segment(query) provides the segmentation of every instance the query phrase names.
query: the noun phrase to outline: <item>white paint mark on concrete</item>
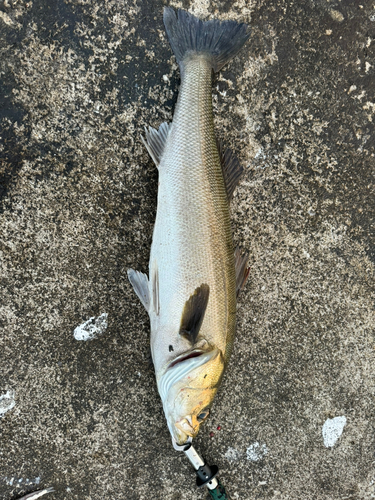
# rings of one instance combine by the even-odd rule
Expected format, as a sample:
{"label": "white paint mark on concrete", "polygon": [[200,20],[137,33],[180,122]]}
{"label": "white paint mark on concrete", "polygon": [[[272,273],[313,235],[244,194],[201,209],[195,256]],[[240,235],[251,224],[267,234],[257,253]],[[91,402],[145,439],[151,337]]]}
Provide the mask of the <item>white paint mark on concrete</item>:
{"label": "white paint mark on concrete", "polygon": [[339,416],[332,419],[327,419],[322,427],[322,431],[323,439],[325,447],[329,448],[334,446],[342,434],[342,433],[347,421],[345,416]]}
{"label": "white paint mark on concrete", "polygon": [[269,450],[265,444],[261,444],[258,442],[254,442],[254,443],[250,445],[247,449],[247,459],[256,462],[262,459],[267,455]]}
{"label": "white paint mark on concrete", "polygon": [[0,396],[0,418],[2,417],[15,406],[15,396],[14,391],[10,390],[8,390],[4,395]]}
{"label": "white paint mark on concrete", "polygon": [[229,461],[233,462],[234,461],[238,461],[241,457],[241,452],[234,448],[230,447],[229,447],[226,452],[225,454],[225,458]]}
{"label": "white paint mark on concrete", "polygon": [[74,330],[74,339],[81,341],[85,341],[92,340],[104,334],[104,333],[108,326],[108,314],[103,312],[98,318],[92,317],[87,321],[79,326]]}

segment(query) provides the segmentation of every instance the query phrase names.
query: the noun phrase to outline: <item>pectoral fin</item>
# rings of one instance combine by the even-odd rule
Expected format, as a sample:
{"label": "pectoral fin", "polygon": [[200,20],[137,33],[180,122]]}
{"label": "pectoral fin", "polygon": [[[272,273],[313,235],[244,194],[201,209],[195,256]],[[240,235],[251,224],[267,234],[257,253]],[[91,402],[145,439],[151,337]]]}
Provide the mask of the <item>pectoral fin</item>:
{"label": "pectoral fin", "polygon": [[169,134],[170,127],[171,125],[165,122],[160,125],[158,130],[154,129],[153,127],[145,128],[146,140],[141,135],[141,139],[157,167],[159,166],[160,161],[163,154],[165,145]]}
{"label": "pectoral fin", "polygon": [[218,141],[218,146],[221,162],[223,174],[227,192],[228,202],[232,199],[235,189],[238,184],[239,183],[243,173],[243,168],[236,157],[233,152],[229,149],[224,150],[223,145]]}
{"label": "pectoral fin", "polygon": [[127,274],[128,274],[128,278],[133,287],[134,290],[137,295],[145,308],[147,312],[149,312],[150,306],[150,302],[149,283],[146,274],[136,271],[132,269],[128,269]]}
{"label": "pectoral fin", "polygon": [[248,259],[249,255],[248,252],[241,253],[241,251],[238,246],[235,251],[235,261],[236,283],[236,296],[238,297],[239,294],[244,287],[248,278],[250,270],[250,267],[248,267]]}
{"label": "pectoral fin", "polygon": [[193,346],[196,341],[203,321],[209,298],[209,287],[207,284],[203,284],[199,287],[198,287],[186,302],[184,308],[181,320],[180,329],[179,333],[190,341]]}

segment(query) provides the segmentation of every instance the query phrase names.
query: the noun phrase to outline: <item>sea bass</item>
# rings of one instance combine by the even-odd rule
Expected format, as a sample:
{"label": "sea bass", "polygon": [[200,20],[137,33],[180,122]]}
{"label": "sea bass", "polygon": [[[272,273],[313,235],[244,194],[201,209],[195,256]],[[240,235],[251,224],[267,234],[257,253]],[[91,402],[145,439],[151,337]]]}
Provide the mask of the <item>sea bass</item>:
{"label": "sea bass", "polygon": [[235,56],[249,37],[248,26],[231,21],[202,21],[185,11],[165,7],[164,22],[169,41],[179,64],[181,75],[181,85],[172,124],[163,123],[158,130],[152,128],[146,129],[145,146],[158,168],[159,180],[157,211],[149,263],[149,278],[143,273],[129,269],[128,277],[136,293],[149,314],[151,326],[151,349],[157,383],[169,429],[174,441],[179,445],[198,434],[200,425],[208,416],[231,352],[235,333],[236,315],[236,297],[248,277],[247,257],[233,248],[229,209],[229,201],[243,171],[232,152],[222,151],[215,139],[212,105],[212,71],[217,72]]}

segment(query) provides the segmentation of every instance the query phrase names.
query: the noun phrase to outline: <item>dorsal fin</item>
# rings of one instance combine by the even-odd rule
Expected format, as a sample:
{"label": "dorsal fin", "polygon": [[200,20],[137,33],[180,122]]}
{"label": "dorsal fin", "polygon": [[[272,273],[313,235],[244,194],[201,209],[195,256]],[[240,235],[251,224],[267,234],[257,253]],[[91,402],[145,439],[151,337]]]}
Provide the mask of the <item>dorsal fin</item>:
{"label": "dorsal fin", "polygon": [[163,154],[165,145],[168,137],[171,125],[164,121],[157,130],[152,127],[146,128],[145,126],[145,130],[146,140],[141,135],[141,139],[144,144],[157,167],[159,166],[160,161]]}
{"label": "dorsal fin", "polygon": [[236,187],[240,181],[243,173],[243,168],[234,154],[230,149],[224,149],[222,143],[218,140],[218,148],[220,156],[223,174],[227,192],[228,201],[231,201],[234,192]]}
{"label": "dorsal fin", "polygon": [[203,284],[198,287],[186,302],[184,308],[182,315],[179,333],[190,341],[193,346],[197,339],[199,331],[203,321],[209,298],[209,287],[207,284]]}
{"label": "dorsal fin", "polygon": [[236,247],[235,252],[235,262],[236,284],[236,296],[238,297],[239,294],[244,287],[248,278],[250,270],[250,267],[248,267],[248,259],[249,255],[248,252],[241,253],[240,247]]}
{"label": "dorsal fin", "polygon": [[127,273],[129,280],[132,285],[135,292],[139,298],[145,308],[149,313],[150,305],[149,282],[146,274],[136,271],[132,269],[128,269]]}

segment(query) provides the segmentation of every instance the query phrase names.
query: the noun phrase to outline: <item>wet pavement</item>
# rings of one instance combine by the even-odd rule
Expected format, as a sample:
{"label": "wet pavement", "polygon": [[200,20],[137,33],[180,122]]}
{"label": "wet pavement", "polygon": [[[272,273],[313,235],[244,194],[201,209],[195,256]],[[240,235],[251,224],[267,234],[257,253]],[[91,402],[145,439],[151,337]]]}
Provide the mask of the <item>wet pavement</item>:
{"label": "wet pavement", "polygon": [[[186,459],[172,448],[150,362],[148,317],[127,281],[127,267],[147,271],[157,193],[157,172],[140,139],[144,126],[171,120],[179,83],[179,72],[164,33],[161,1],[39,0],[0,0],[0,329],[0,499],[13,500],[31,491],[53,486],[56,492],[45,497],[52,500],[203,499],[207,493],[196,489],[194,476]],[[238,331],[233,354],[212,412],[195,443],[198,450],[221,470],[220,476],[233,499],[366,500],[375,497],[375,381],[374,288],[375,54],[375,2],[303,0],[190,2],[171,3],[202,16],[249,22],[253,34],[245,49],[213,81],[213,102],[218,137],[235,151],[246,171],[232,202],[234,241],[250,251],[251,275],[238,305]]]}

